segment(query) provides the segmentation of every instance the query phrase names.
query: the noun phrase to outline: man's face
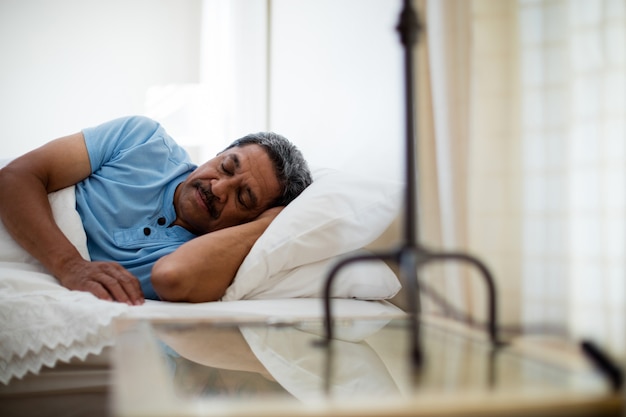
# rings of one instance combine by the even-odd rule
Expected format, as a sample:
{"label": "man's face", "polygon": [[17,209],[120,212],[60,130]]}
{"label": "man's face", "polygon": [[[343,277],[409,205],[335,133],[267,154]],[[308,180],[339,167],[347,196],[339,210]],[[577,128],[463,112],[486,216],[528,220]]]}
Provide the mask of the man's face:
{"label": "man's face", "polygon": [[199,235],[250,221],[266,210],[273,201],[280,195],[281,189],[272,163],[266,152],[261,146],[252,144],[226,150],[193,171],[187,179],[177,187],[174,198],[174,202],[177,218],[174,224],[181,226],[193,233]]}

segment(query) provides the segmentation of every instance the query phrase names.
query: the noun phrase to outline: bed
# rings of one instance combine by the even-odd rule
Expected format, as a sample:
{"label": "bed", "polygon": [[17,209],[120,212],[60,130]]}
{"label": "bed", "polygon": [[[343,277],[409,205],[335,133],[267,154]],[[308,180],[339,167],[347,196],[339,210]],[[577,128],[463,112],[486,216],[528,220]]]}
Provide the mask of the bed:
{"label": "bed", "polygon": [[[4,228],[0,226],[0,415],[105,415],[110,375],[110,353],[114,340],[114,323],[119,318],[192,317],[231,318],[252,315],[275,319],[293,316],[318,318],[323,312],[322,293],[327,272],[340,258],[363,250],[384,232],[398,215],[402,191],[401,184],[376,178],[367,178],[328,168],[314,168],[314,182],[304,193],[282,211],[256,243],[240,267],[233,282],[220,302],[192,304],[148,301],[143,306],[131,306],[99,300],[90,294],[65,289],[34,259],[14,242]],[[372,316],[391,317],[404,314],[399,308],[387,301],[397,294],[401,286],[394,272],[381,260],[345,268],[333,283],[334,310],[338,316]],[[75,207],[74,188],[70,187],[48,195],[55,219],[65,234],[87,260],[86,235]],[[31,399],[46,400],[47,407],[39,406]]]}

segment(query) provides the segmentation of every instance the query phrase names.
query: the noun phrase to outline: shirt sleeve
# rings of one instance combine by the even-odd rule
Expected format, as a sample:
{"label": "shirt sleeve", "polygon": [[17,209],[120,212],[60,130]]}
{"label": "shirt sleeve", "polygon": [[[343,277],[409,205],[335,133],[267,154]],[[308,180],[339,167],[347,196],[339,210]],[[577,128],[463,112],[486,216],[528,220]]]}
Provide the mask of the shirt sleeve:
{"label": "shirt sleeve", "polygon": [[108,161],[114,160],[116,156],[131,148],[141,145],[154,136],[159,130],[163,130],[159,123],[149,118],[141,116],[131,116],[113,120],[94,127],[84,129],[83,133],[90,160],[92,173],[97,171]]}

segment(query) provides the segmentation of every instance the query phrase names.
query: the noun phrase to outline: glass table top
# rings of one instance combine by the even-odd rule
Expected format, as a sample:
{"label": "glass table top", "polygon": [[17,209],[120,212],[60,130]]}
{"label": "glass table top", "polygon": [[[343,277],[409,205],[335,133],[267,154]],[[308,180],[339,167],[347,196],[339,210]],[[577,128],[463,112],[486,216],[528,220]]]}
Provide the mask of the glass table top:
{"label": "glass table top", "polygon": [[414,367],[410,359],[411,341],[406,319],[341,319],[334,322],[334,340],[325,344],[323,321],[310,319],[286,321],[134,320],[119,323],[118,338],[115,351],[116,377],[115,383],[116,415],[143,415],[175,410],[178,415],[261,415],[261,409],[274,410],[267,415],[278,415],[275,407],[315,406],[327,411],[327,407],[341,407],[345,410],[381,408],[387,410],[418,403],[425,407],[457,407],[490,406],[553,402],[572,405],[587,400],[587,404],[599,403],[610,397],[610,388],[602,376],[571,347],[548,350],[557,353],[550,355],[538,354],[542,349],[523,349],[518,346],[506,346],[494,349],[483,335],[470,332],[460,332],[436,323],[422,323],[420,340],[424,361],[420,367]]}

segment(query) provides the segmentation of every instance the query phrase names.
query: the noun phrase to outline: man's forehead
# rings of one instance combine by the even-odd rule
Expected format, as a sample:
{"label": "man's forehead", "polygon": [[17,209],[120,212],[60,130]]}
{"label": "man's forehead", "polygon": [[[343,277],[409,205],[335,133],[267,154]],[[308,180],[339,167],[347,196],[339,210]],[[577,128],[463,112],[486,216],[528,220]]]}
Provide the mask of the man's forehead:
{"label": "man's forehead", "polygon": [[242,155],[243,156],[256,153],[261,153],[265,154],[269,157],[266,151],[261,145],[255,144],[246,144],[239,146],[234,146],[225,150],[218,155],[225,156],[223,157],[230,156],[238,156]]}
{"label": "man's forehead", "polygon": [[235,152],[228,152],[230,153],[225,153],[221,155],[223,159],[228,160],[232,160],[234,163],[236,168],[239,168],[240,164],[241,164],[239,154]]}

